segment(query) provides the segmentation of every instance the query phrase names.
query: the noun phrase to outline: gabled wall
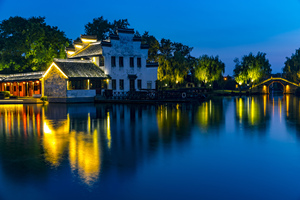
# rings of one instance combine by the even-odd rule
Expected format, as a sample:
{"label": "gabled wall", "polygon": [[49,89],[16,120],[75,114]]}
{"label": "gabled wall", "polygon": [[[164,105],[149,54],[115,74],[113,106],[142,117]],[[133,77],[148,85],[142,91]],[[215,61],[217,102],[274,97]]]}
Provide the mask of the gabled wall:
{"label": "gabled wall", "polygon": [[52,67],[49,72],[48,72],[44,78],[44,95],[50,97],[66,97],[67,91],[67,81],[66,79],[60,71],[54,66],[52,66]]}
{"label": "gabled wall", "polygon": [[[116,80],[116,90],[113,92],[126,92],[130,90],[130,81],[127,75],[135,75],[138,77],[134,81],[135,86],[135,90],[138,91],[138,80],[142,80],[142,89],[147,89],[147,82],[152,82],[152,88],[150,89],[155,89],[155,82],[157,79],[157,68],[152,68],[150,69],[146,67],[146,61],[148,57],[148,49],[141,49],[141,41],[133,41],[133,34],[123,33],[119,33],[119,39],[117,40],[111,39],[111,47],[103,46],[103,55],[105,58],[105,67],[104,71],[111,77],[111,80]],[[116,61],[116,66],[114,67],[111,66],[111,57],[115,55]],[[124,79],[124,89],[120,90],[119,80]],[[134,57],[134,67],[130,67],[130,57]],[[119,61],[120,57],[123,57],[123,62],[124,66],[122,67],[119,66]],[[141,67],[137,67],[137,58],[141,58]],[[108,89],[112,89],[112,81],[110,80]]]}

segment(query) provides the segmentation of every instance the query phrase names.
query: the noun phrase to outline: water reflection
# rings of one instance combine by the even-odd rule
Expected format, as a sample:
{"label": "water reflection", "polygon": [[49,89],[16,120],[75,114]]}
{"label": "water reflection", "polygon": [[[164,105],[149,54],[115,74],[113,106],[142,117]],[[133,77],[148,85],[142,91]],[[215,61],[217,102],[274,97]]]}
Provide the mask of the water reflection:
{"label": "water reflection", "polygon": [[235,98],[235,113],[237,120],[238,124],[243,125],[244,128],[250,128],[265,129],[269,126],[270,116],[270,108],[271,108],[269,103],[270,99],[269,100],[269,95],[263,95],[261,96],[243,97],[239,97]]}
{"label": "water reflection", "polygon": [[[100,130],[100,121],[94,119],[95,115],[95,108],[89,106],[88,112],[84,111],[82,113],[79,109],[84,107],[69,107],[66,105],[59,105],[62,116],[61,118],[50,112],[43,115],[44,123],[44,128],[43,145],[45,152],[45,160],[49,162],[51,165],[56,167],[60,165],[64,158],[68,157],[68,158],[72,172],[77,173],[86,184],[90,185],[97,180],[100,172],[101,164],[101,156],[99,135],[98,131]],[[109,112],[106,119],[108,125],[104,128],[108,134],[110,129],[109,120]],[[46,109],[50,110],[55,109],[50,106]],[[108,140],[107,146],[110,145]]]}
{"label": "water reflection", "polygon": [[[180,147],[189,148],[193,133],[197,133],[200,137],[212,135],[215,133],[224,134],[225,121],[235,118],[234,123],[245,131],[254,129],[261,130],[262,135],[266,134],[272,118],[278,116],[287,123],[293,123],[286,127],[300,129],[300,100],[293,96],[264,96],[240,97],[226,99],[222,98],[208,101],[201,104],[177,104],[155,105],[117,105],[107,104],[95,105],[91,104],[79,105],[53,104],[46,106],[12,105],[0,105],[0,152],[2,167],[7,176],[20,180],[29,176],[44,179],[49,175],[49,170],[63,168],[68,169],[71,174],[85,184],[91,186],[102,178],[111,173],[119,172],[120,174],[130,176],[136,173],[138,166],[162,151]],[[228,103],[233,107],[232,111],[226,111]]]}
{"label": "water reflection", "polygon": [[211,128],[218,128],[219,126],[224,124],[224,118],[225,113],[224,112],[224,108],[223,99],[215,99],[214,101],[210,100],[207,102],[202,103],[198,108],[196,114],[196,122],[203,132],[206,133]]}

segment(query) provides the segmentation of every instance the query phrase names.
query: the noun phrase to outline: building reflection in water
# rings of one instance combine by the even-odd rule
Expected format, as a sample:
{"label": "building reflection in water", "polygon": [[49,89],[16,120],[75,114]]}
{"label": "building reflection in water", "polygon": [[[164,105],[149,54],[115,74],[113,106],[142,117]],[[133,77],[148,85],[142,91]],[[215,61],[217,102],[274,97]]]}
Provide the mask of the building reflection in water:
{"label": "building reflection in water", "polygon": [[[213,130],[224,126],[226,105],[225,101],[232,103],[232,100],[217,99],[217,100],[204,102],[200,104],[173,104],[152,106],[148,105],[80,105],[52,104],[47,106],[7,105],[0,105],[0,155],[8,160],[20,160],[20,169],[15,170],[9,169],[12,173],[19,172],[18,177],[28,173],[28,169],[36,169],[45,174],[49,166],[53,168],[68,165],[73,175],[88,185],[92,185],[98,180],[101,174],[105,174],[112,169],[116,171],[127,170],[124,174],[133,173],[139,162],[144,163],[143,159],[147,159],[161,148],[171,148],[190,141],[193,127],[199,127],[201,133],[212,134]],[[276,97],[264,96],[234,98],[233,113],[237,120],[237,124],[250,128],[266,128],[271,114],[277,111],[286,117],[288,121],[296,120],[300,122],[300,100],[294,96]],[[22,144],[31,151],[22,152],[17,150],[13,153],[5,150],[15,144],[10,141]],[[38,162],[28,159],[24,160],[25,152],[30,157],[39,158]],[[223,133],[218,129],[215,133]],[[21,170],[27,167],[27,171]]]}
{"label": "building reflection in water", "polygon": [[[86,184],[91,185],[97,180],[100,172],[101,164],[101,146],[99,135],[100,125],[100,121],[95,119],[91,119],[91,113],[81,112],[77,109],[73,107],[68,110],[67,105],[61,105],[63,110],[67,113],[62,114],[66,118],[58,118],[58,116],[47,115],[43,114],[44,124],[44,130],[43,145],[45,152],[45,158],[52,166],[59,166],[62,161],[67,157],[68,157],[72,172],[79,175],[81,180],[83,180]],[[109,112],[106,119],[107,126],[103,127],[103,131],[109,134],[110,130],[109,117]],[[110,146],[110,141],[108,141],[106,145]],[[95,117],[95,109],[93,115]],[[75,116],[79,116],[79,118],[74,117]],[[69,116],[73,114],[73,117]]]}

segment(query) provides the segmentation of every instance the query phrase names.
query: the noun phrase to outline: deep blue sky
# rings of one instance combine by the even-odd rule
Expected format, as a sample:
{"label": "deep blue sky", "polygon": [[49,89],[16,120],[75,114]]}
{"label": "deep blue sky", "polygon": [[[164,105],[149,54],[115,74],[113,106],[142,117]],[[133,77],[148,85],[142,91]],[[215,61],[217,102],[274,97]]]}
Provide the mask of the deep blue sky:
{"label": "deep blue sky", "polygon": [[130,27],[141,32],[147,31],[158,39],[165,38],[193,47],[192,55],[198,57],[203,54],[214,55],[219,55],[220,59],[226,64],[226,70],[225,74],[233,74],[234,63],[233,60],[236,57],[240,58],[251,51],[255,54],[259,51],[267,53],[267,57],[272,65],[273,73],[280,72],[284,65],[285,57],[290,57],[300,46],[300,0],[254,0],[250,1],[238,0],[214,0],[210,1],[204,0],[189,0],[181,1],[177,0],[167,1],[156,0],[146,1],[129,0],[125,1],[117,0],[112,1],[92,0],[86,1],[54,0],[50,1],[44,0],[0,0],[0,21],[16,15],[27,18],[33,16],[45,16],[47,24],[54,26],[65,32],[67,37],[74,39],[84,32],[84,25],[96,18],[102,16],[110,21],[117,19],[129,19]]}

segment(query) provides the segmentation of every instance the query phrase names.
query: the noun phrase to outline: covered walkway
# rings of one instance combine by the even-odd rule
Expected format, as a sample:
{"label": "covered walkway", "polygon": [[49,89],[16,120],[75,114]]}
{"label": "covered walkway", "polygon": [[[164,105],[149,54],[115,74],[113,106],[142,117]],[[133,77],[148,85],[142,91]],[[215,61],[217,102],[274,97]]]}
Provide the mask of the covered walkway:
{"label": "covered walkway", "polygon": [[25,97],[41,97],[42,95],[42,84],[41,79],[44,73],[44,71],[40,72],[38,72],[22,73],[18,74],[0,75],[0,91],[9,91],[12,96]]}

